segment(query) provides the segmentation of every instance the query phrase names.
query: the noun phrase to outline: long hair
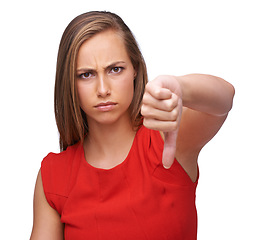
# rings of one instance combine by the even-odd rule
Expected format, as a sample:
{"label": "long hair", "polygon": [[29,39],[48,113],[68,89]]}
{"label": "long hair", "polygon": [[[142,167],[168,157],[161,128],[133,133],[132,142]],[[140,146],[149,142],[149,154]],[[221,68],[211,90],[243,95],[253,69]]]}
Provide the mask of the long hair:
{"label": "long hair", "polygon": [[54,97],[55,113],[56,122],[60,136],[60,150],[63,151],[69,146],[83,140],[88,131],[88,126],[86,116],[82,109],[80,107],[76,85],[76,62],[79,49],[84,42],[92,37],[96,34],[104,31],[110,29],[117,31],[123,39],[126,49],[134,68],[138,72],[134,81],[134,95],[131,103],[129,109],[131,120],[133,127],[138,127],[141,123],[141,116],[140,109],[145,86],[148,80],[146,66],[142,55],[134,36],[128,27],[119,16],[113,13],[102,11],[94,11],[92,12],[88,12],[78,16],[69,23],[62,36],[58,53],[56,70],[55,93]]}

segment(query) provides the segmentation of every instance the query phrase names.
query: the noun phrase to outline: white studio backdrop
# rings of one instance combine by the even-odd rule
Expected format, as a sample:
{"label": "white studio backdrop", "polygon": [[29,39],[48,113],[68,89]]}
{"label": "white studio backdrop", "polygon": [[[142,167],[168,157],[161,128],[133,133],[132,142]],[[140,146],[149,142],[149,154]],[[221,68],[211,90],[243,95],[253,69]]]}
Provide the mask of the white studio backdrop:
{"label": "white studio backdrop", "polygon": [[58,135],[55,123],[53,105],[53,93],[57,52],[60,39],[65,27],[76,16],[89,10],[107,10],[119,14],[132,30],[138,41],[147,64],[149,80],[161,74],[181,75],[191,73],[205,73],[219,76],[232,83],[237,88],[233,108],[228,119],[218,134],[202,151],[199,159],[200,177],[197,192],[198,226],[198,240],[241,239],[260,240],[260,189],[259,184],[260,158],[259,154],[260,116],[259,104],[260,60],[260,6],[257,1],[222,0],[214,1],[207,0],[159,1],[85,1],[17,1],[1,2],[0,11],[0,24],[1,28],[0,49],[1,66],[0,91],[1,116],[0,121],[1,142],[0,147],[0,239],[29,239],[33,218],[33,195],[35,182],[42,158],[50,151],[59,152]]}

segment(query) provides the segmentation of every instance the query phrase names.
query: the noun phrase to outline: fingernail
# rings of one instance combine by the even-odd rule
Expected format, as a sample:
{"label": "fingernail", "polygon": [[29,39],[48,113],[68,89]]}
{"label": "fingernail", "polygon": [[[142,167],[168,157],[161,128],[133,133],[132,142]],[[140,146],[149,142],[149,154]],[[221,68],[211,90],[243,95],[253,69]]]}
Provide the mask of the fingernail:
{"label": "fingernail", "polygon": [[164,165],[162,166],[166,169],[168,169],[171,168]]}

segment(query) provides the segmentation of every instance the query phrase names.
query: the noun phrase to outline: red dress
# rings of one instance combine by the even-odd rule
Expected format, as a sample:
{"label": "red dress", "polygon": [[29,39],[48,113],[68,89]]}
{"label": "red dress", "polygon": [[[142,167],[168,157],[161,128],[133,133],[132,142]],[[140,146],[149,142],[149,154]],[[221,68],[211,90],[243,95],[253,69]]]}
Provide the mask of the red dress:
{"label": "red dress", "polygon": [[62,221],[65,225],[64,235],[66,240],[118,240],[197,240],[197,216],[195,202],[195,195],[197,180],[194,184],[176,159],[169,171],[163,168],[161,161],[163,146],[163,141],[158,131],[150,130],[142,126],[137,133],[130,151],[124,162],[109,170],[99,169],[93,167],[85,161],[83,146],[79,143],[58,154],[51,153],[43,160],[41,170],[44,191],[48,203],[59,212]]}

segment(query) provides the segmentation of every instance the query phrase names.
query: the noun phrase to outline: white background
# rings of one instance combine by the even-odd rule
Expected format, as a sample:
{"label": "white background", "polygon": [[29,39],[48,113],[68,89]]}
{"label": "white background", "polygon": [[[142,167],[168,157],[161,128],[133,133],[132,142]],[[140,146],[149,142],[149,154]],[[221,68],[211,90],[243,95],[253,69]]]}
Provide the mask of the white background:
{"label": "white background", "polygon": [[213,1],[208,0],[136,1],[97,0],[71,1],[21,1],[17,0],[0,3],[0,56],[1,60],[0,83],[0,142],[0,239],[29,239],[33,217],[33,194],[35,182],[42,158],[50,151],[59,152],[58,139],[53,110],[53,93],[57,50],[62,33],[69,22],[77,15],[90,10],[108,10],[119,14],[125,21],[135,34],[147,63],[150,80],[160,74],[180,75],[190,73],[205,73],[219,76],[234,84],[236,91],[233,109],[228,119],[219,133],[203,150],[199,158],[200,178],[197,191],[198,227],[198,240],[241,239],[260,240],[260,182],[259,178],[260,162],[259,150],[260,118],[259,101],[260,75],[260,6],[258,1],[223,0]]}

